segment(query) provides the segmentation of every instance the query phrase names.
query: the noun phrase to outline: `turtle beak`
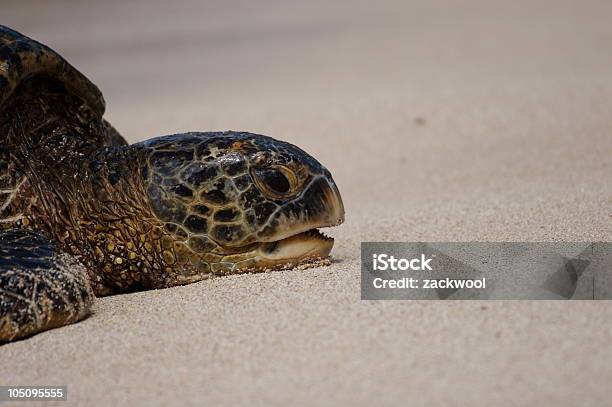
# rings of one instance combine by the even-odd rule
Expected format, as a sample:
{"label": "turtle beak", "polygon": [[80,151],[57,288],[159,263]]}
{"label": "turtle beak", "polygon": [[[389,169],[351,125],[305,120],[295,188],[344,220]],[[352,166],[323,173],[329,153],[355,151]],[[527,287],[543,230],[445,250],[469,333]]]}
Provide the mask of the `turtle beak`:
{"label": "turtle beak", "polygon": [[258,271],[290,267],[307,264],[321,264],[316,262],[328,257],[333,247],[334,239],[320,232],[317,228],[337,226],[343,223],[345,214],[342,200],[337,187],[331,178],[320,177],[311,182],[302,195],[291,202],[287,203],[271,221],[269,227],[261,232],[258,245],[250,259],[238,262],[245,256],[241,253],[235,258],[231,256],[225,257],[224,262],[237,262],[237,270],[245,270]]}
{"label": "turtle beak", "polygon": [[258,235],[258,241],[263,242],[276,242],[314,229],[337,226],[343,223],[345,218],[345,212],[343,202],[337,187],[331,178],[318,177],[314,179],[299,197],[283,206],[267,226]]}
{"label": "turtle beak", "polygon": [[329,188],[326,192],[326,197],[325,197],[327,206],[330,210],[328,213],[328,217],[327,221],[330,226],[337,226],[343,223],[345,219],[345,211],[342,199],[338,189],[334,181],[330,180],[329,184]]}
{"label": "turtle beak", "polygon": [[[329,255],[334,243],[334,239],[320,232],[318,228],[332,227],[337,226],[343,223],[345,218],[345,213],[343,203],[338,189],[332,179],[325,183],[321,183],[321,189],[317,193],[310,197],[311,203],[306,205],[308,209],[313,209],[322,208],[317,217],[315,212],[315,215],[302,225],[293,229],[293,233],[275,242],[275,254],[293,258],[294,255],[299,257],[300,252],[302,257],[309,255],[317,257],[325,257]],[[308,214],[313,212],[306,211]],[[316,186],[313,190],[317,190]]]}

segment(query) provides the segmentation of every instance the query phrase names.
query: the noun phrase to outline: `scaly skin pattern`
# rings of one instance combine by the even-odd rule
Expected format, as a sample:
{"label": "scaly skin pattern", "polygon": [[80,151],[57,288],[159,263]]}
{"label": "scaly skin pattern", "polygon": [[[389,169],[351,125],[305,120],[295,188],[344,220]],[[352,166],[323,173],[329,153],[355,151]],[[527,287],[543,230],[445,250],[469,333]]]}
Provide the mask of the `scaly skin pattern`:
{"label": "scaly skin pattern", "polygon": [[130,146],[103,117],[104,102],[98,89],[53,50],[0,25],[0,231],[0,342],[21,338],[43,330],[78,321],[89,314],[94,296],[185,284],[218,275],[292,267],[308,260],[328,256],[334,241],[319,233],[315,228],[339,225],[345,217],[341,197],[329,171],[304,151],[291,144],[260,135],[243,132],[198,132],[159,137]]}
{"label": "scaly skin pattern", "polygon": [[[305,231],[319,225],[321,214],[326,215],[327,205],[336,198],[337,191],[330,174],[321,164],[294,145],[264,136],[241,132],[210,132],[206,133],[188,133],[156,138],[133,146],[145,153],[146,160],[143,175],[152,209],[156,217],[164,223],[164,229],[172,233],[175,244],[173,253],[169,253],[170,261],[177,261],[182,267],[191,266],[217,274],[227,274],[239,271],[257,269],[254,253],[245,253],[244,247],[268,240],[274,235],[295,230],[296,224]],[[265,185],[258,185],[271,169],[278,167],[288,172],[288,177],[296,177],[287,185],[278,185],[278,189],[288,188],[279,194],[266,194]],[[206,253],[201,256],[194,256],[198,253]]]}

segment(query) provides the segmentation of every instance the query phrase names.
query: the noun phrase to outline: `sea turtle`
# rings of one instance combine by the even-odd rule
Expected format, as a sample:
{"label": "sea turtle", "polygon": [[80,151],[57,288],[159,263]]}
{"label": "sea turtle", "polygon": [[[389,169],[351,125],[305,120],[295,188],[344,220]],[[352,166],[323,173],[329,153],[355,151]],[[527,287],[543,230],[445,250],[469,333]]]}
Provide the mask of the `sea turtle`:
{"label": "sea turtle", "polygon": [[264,136],[245,132],[196,132],[159,137],[131,145],[103,118],[105,104],[99,89],[53,50],[9,28],[0,26],[0,267],[0,341],[8,341],[81,320],[90,313],[95,296],[186,284],[217,275],[291,267],[310,259],[328,257],[334,241],[316,229],[338,225],[344,221],[344,209],[339,192],[328,169],[295,145]]}

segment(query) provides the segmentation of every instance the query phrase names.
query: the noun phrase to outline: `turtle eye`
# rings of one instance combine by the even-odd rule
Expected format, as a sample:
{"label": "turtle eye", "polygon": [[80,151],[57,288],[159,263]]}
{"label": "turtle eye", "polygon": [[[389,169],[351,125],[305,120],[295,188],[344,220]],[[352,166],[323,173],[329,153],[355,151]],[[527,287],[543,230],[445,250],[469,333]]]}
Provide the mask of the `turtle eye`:
{"label": "turtle eye", "polygon": [[272,198],[280,198],[292,195],[295,191],[297,184],[297,179],[294,173],[286,167],[280,166],[272,166],[274,167],[258,168],[253,170],[254,178],[257,185],[264,193]]}

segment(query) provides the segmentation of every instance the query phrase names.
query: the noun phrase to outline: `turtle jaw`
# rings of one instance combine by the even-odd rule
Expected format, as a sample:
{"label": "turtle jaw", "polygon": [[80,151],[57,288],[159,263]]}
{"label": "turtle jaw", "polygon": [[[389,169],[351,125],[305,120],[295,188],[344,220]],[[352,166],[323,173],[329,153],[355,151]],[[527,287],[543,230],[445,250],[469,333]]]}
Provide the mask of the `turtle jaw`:
{"label": "turtle jaw", "polygon": [[226,256],[222,261],[233,264],[232,269],[239,272],[260,271],[291,268],[300,265],[316,265],[319,260],[325,259],[329,256],[334,244],[334,239],[323,234],[317,229],[337,226],[344,222],[344,206],[338,190],[333,182],[326,181],[319,184],[318,194],[302,199],[302,209],[296,217],[290,212],[280,212],[272,221],[276,226],[267,233],[259,235],[248,251]]}
{"label": "turtle jaw", "polygon": [[344,222],[345,214],[343,202],[338,189],[333,180],[320,177],[313,181],[310,186],[299,199],[286,205],[269,221],[269,225],[257,234],[257,241],[261,243],[269,243],[278,242],[284,239],[294,237],[302,233],[322,228],[338,226]]}
{"label": "turtle jaw", "polygon": [[275,220],[278,226],[273,234],[261,238],[258,250],[258,262],[264,265],[276,265],[295,266],[304,262],[328,257],[334,244],[334,239],[325,235],[317,229],[320,228],[337,226],[343,223],[345,214],[343,203],[337,187],[331,179],[321,178],[312,184],[311,194],[302,198],[302,207],[301,216],[293,217],[291,212],[281,212]]}
{"label": "turtle jaw", "polygon": [[334,243],[334,239],[325,235],[316,229],[310,229],[282,239],[274,241],[255,243],[248,251],[228,255],[223,258],[217,267],[221,274],[260,272],[293,268],[297,266],[308,267],[319,265],[328,258]]}
{"label": "turtle jaw", "polygon": [[296,266],[302,263],[314,260],[323,259],[329,256],[334,244],[334,239],[325,235],[317,229],[311,229],[277,241],[263,243],[259,246],[257,256],[260,267],[269,268]]}

